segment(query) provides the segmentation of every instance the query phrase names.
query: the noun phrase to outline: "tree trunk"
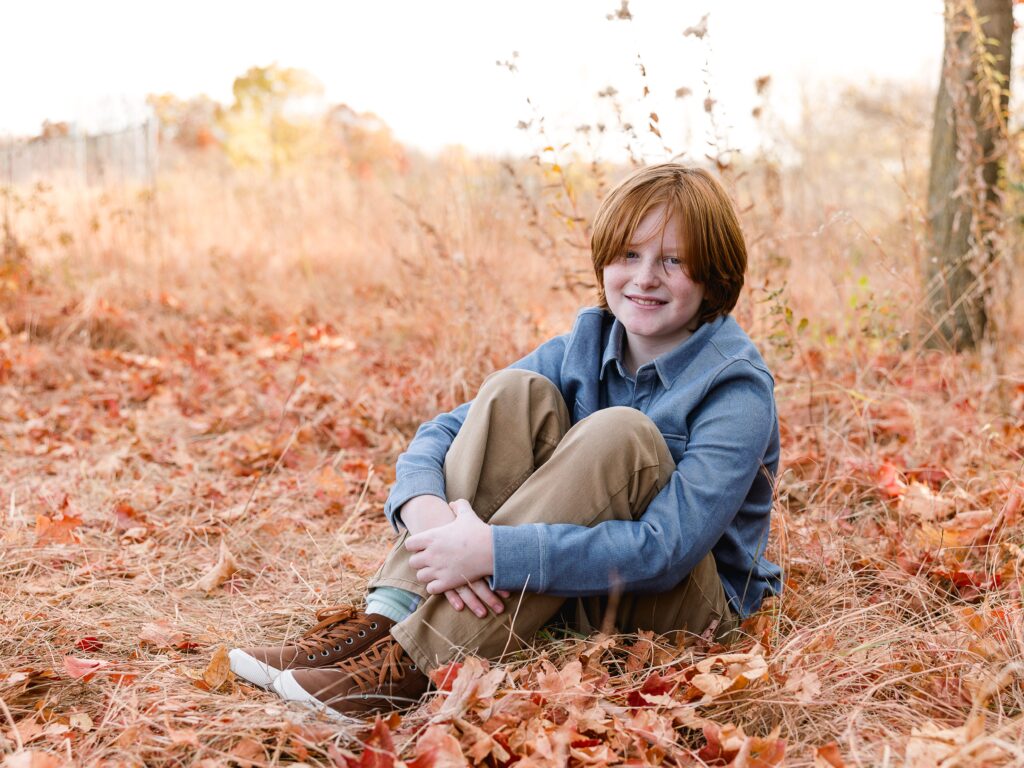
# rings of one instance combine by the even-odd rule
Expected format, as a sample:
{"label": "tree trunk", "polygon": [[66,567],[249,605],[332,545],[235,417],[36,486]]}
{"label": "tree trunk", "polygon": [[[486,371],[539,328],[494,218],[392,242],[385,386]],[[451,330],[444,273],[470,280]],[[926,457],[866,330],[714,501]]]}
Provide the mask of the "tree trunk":
{"label": "tree trunk", "polygon": [[931,315],[926,337],[929,344],[951,345],[956,350],[975,348],[989,325],[988,299],[992,265],[999,244],[1002,218],[1000,182],[1007,152],[1007,113],[1013,25],[1012,0],[946,0],[943,69],[935,107],[928,195],[928,262],[925,270],[927,302]]}

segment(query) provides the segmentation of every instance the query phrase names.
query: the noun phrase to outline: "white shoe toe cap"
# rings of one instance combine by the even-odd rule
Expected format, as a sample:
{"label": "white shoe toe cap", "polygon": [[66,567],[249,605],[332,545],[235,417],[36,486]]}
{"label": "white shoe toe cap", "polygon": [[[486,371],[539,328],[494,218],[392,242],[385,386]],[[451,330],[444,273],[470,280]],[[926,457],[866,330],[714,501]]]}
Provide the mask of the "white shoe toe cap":
{"label": "white shoe toe cap", "polygon": [[255,685],[265,688],[271,687],[275,679],[281,675],[282,671],[264,662],[260,661],[243,650],[235,648],[229,652],[230,668],[235,675]]}

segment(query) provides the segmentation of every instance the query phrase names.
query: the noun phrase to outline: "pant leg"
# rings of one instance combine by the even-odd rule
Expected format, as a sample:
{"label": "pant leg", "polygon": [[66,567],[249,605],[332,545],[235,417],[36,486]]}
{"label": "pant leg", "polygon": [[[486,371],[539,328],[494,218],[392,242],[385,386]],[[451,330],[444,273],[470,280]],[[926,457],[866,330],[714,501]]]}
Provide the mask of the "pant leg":
{"label": "pant leg", "polygon": [[732,630],[738,627],[739,621],[730,609],[713,554],[709,552],[676,587],[661,593],[629,594],[584,598],[579,600],[574,612],[577,624],[584,632],[599,630],[609,633],[646,630],[678,639],[679,633],[702,634],[711,626],[714,637],[724,641]]}
{"label": "pant leg", "polygon": [[[449,500],[465,498],[485,522],[537,468],[547,462],[569,427],[570,417],[560,392],[543,376],[529,371],[501,370],[487,377],[471,406],[467,418],[446,455],[445,466],[446,495]],[[403,548],[408,532],[403,530],[378,572],[370,581],[369,588],[384,586],[398,587],[428,598],[425,587],[415,579],[415,570],[408,565],[410,554]]]}
{"label": "pant leg", "polygon": [[[636,519],[671,476],[676,466],[660,433],[651,420],[634,408],[616,407],[600,410],[570,428],[548,459],[534,470],[490,517],[490,524],[565,523],[590,526],[609,519]],[[393,635],[422,668],[432,669],[466,653],[497,659],[528,644],[537,632],[563,605],[564,597],[525,592],[506,601],[506,612],[479,618],[468,611],[456,612],[443,596],[429,596],[413,615],[391,629]]]}

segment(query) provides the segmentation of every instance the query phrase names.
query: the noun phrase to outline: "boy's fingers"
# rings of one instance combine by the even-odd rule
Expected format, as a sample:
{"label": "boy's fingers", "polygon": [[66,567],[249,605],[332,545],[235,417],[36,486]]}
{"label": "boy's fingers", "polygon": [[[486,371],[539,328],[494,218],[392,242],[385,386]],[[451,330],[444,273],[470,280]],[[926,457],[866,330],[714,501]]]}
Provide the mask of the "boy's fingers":
{"label": "boy's fingers", "polygon": [[491,611],[499,615],[505,608],[494,592],[490,589],[485,580],[481,579],[471,583],[470,588],[477,597],[487,604]]}
{"label": "boy's fingers", "polygon": [[463,602],[458,595],[456,591],[452,590],[444,592],[449,602],[456,611],[461,611],[465,606]]}
{"label": "boy's fingers", "polygon": [[418,535],[407,537],[404,544],[405,550],[414,552],[424,550],[427,545]]}
{"label": "boy's fingers", "polygon": [[482,618],[486,615],[487,609],[484,604],[470,588],[466,587],[459,587],[457,591],[459,596],[462,598],[466,605],[473,613]]}
{"label": "boy's fingers", "polygon": [[497,594],[506,599],[510,598],[511,594],[509,591],[505,590],[499,590],[498,589]]}

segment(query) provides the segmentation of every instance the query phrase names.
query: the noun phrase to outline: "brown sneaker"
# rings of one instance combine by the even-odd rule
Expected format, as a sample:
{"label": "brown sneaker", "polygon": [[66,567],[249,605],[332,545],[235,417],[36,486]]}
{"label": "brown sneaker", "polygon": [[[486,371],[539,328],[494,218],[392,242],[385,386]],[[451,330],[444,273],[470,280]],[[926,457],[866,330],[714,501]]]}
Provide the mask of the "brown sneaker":
{"label": "brown sneaker", "polygon": [[310,629],[294,644],[232,649],[229,654],[231,670],[239,677],[258,686],[269,687],[284,670],[301,667],[318,667],[335,664],[349,655],[361,653],[382,637],[387,636],[395,621],[377,614],[367,614],[352,606],[337,606],[318,611],[316,615],[318,623]]}
{"label": "brown sneaker", "polygon": [[273,683],[273,688],[285,701],[295,701],[333,716],[361,717],[374,712],[404,709],[416,704],[429,687],[429,679],[395,639],[389,636],[381,639],[360,655],[350,656],[333,666],[310,669],[293,669],[282,673]]}

